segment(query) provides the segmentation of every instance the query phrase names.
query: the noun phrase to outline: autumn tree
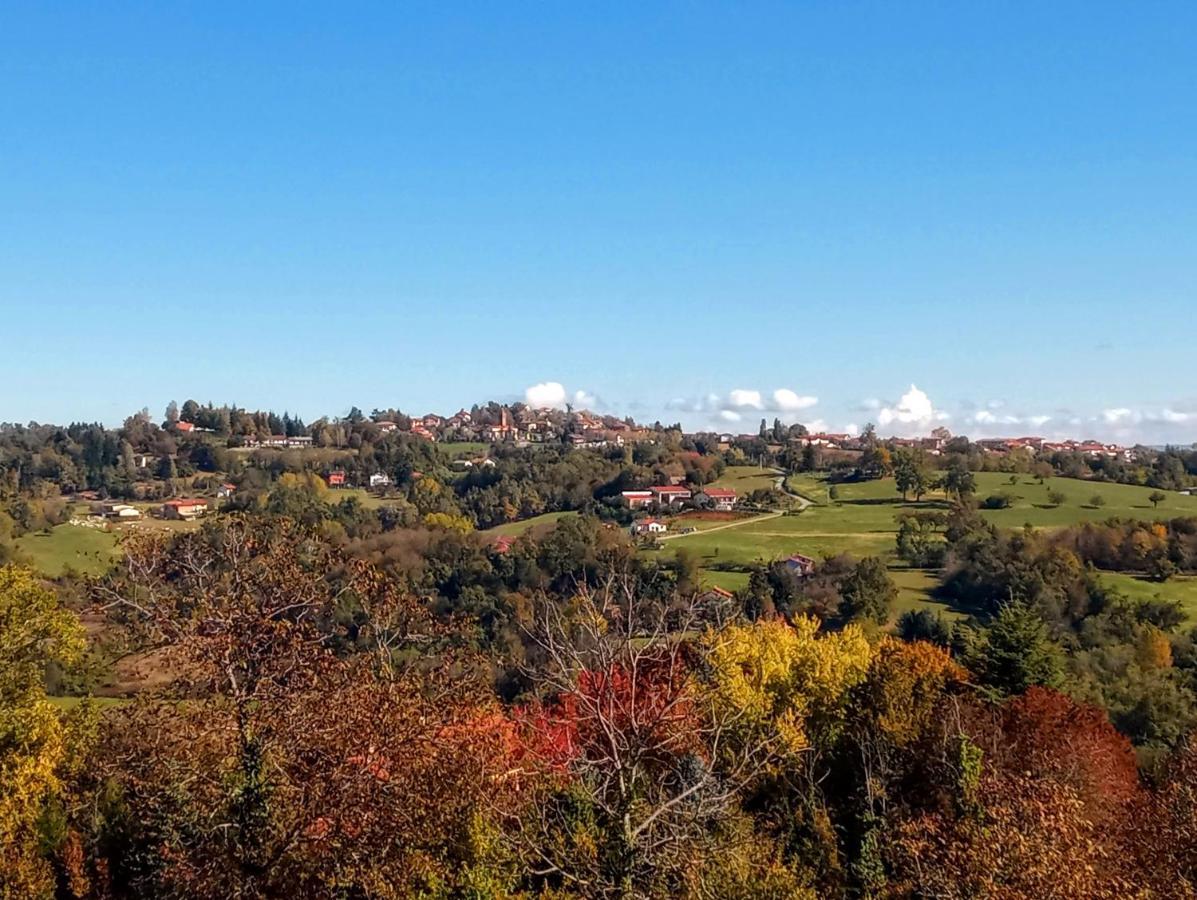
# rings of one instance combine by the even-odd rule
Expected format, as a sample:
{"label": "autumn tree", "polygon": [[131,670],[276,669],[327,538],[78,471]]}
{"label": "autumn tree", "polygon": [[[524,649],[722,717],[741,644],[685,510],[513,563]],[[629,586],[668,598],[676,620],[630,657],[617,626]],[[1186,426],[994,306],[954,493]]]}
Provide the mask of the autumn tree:
{"label": "autumn tree", "polygon": [[9,565],[0,568],[0,894],[6,897],[50,897],[54,891],[54,873],[46,851],[55,852],[66,835],[46,833],[44,815],[57,800],[88,724],[83,716],[66,719],[44,698],[43,683],[45,668],[51,661],[66,665],[78,658],[84,646],[83,633],[76,616],[59,605],[56,595],[42,586],[30,571]]}
{"label": "autumn tree", "polygon": [[778,753],[776,735],[741,733],[735,710],[715,702],[696,678],[697,655],[710,645],[694,645],[679,637],[703,630],[703,609],[693,600],[642,596],[635,581],[617,573],[596,586],[585,587],[565,609],[559,602],[542,602],[531,636],[541,658],[530,679],[539,686],[543,698],[521,712],[524,764],[543,773],[530,814],[520,817],[513,841],[530,872],[542,882],[589,897],[639,896],[682,893],[691,870],[709,868],[728,847],[719,841],[719,824],[737,819],[737,795]]}

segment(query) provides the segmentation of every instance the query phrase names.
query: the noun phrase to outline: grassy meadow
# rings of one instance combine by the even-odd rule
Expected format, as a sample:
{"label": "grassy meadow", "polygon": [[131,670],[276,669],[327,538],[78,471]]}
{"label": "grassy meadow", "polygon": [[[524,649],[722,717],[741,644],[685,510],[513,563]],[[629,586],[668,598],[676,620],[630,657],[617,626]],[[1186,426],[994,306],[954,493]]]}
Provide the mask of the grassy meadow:
{"label": "grassy meadow", "polygon": [[495,536],[517,536],[537,527],[554,524],[563,518],[578,515],[573,511],[556,511],[517,521],[506,523],[480,532],[481,534]]}
{"label": "grassy meadow", "polygon": [[711,483],[712,487],[735,489],[739,495],[744,496],[756,490],[768,490],[775,487],[778,475],[773,470],[752,465],[728,466],[717,480]]}
{"label": "grassy meadow", "polygon": [[49,533],[40,532],[27,534],[17,539],[16,544],[19,553],[26,557],[35,570],[48,577],[59,577],[69,569],[88,575],[99,575],[108,570],[118,555],[118,533],[101,529],[65,524],[54,527]]}
{"label": "grassy meadow", "polygon": [[[683,536],[667,541],[658,552],[665,557],[683,548],[698,556],[708,583],[731,589],[745,583],[743,573],[717,571],[714,566],[764,563],[799,552],[816,558],[845,551],[855,556],[880,555],[892,559],[896,535],[896,517],[903,512],[932,509],[946,505],[946,496],[934,491],[918,503],[902,500],[892,478],[835,485],[836,499],[831,498],[831,485],[816,475],[791,475],[786,486],[814,503],[800,514],[745,521],[742,525]],[[980,511],[985,518],[1002,528],[1057,528],[1085,521],[1101,521],[1112,517],[1151,520],[1197,515],[1197,498],[1172,492],[1155,508],[1148,499],[1152,488],[1050,477],[1042,484],[1030,476],[993,473],[976,473],[978,500],[997,493],[1008,493],[1015,499],[1010,508]],[[1122,575],[1109,577],[1130,596],[1164,596],[1179,599],[1197,616],[1197,579],[1178,579],[1161,586]],[[895,567],[890,570],[901,591],[898,612],[926,604],[945,609],[928,595],[935,574]],[[765,484],[773,484],[772,474],[755,467],[732,467],[727,471],[742,486],[752,473]],[[1048,491],[1057,491],[1065,497],[1059,507],[1049,504]],[[1099,506],[1091,502],[1097,494],[1103,499]]]}

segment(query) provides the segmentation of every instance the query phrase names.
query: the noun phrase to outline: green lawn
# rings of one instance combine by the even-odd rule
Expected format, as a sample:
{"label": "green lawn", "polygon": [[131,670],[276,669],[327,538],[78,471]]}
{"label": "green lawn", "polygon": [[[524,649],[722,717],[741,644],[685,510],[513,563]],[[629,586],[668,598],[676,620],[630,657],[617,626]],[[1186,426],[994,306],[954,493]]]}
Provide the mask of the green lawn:
{"label": "green lawn", "polygon": [[830,502],[828,494],[828,486],[825,480],[813,474],[805,473],[798,473],[787,476],[784,484],[790,492],[798,494],[815,504],[826,505]]}
{"label": "green lawn", "polygon": [[714,571],[706,568],[703,572],[703,583],[708,587],[719,587],[734,592],[747,587],[750,577],[748,573]]}
{"label": "green lawn", "polygon": [[490,449],[490,445],[482,442],[444,442],[435,444],[437,451],[450,460],[465,457],[472,457],[482,455]]}
{"label": "green lawn", "polygon": [[485,535],[502,536],[518,536],[538,526],[555,523],[565,517],[578,515],[573,511],[560,511],[548,513],[522,520],[506,523],[480,532]]}
{"label": "green lawn", "polygon": [[892,619],[895,623],[903,612],[924,609],[942,613],[948,620],[957,620],[967,618],[965,613],[953,609],[932,596],[932,592],[938,583],[938,572],[918,569],[894,568],[889,571],[889,575],[898,587],[899,593],[894,605]]}
{"label": "green lawn", "polygon": [[[1027,523],[1037,527],[1060,527],[1084,521],[1100,521],[1113,517],[1152,520],[1197,515],[1197,497],[1166,491],[1166,499],[1155,509],[1147,498],[1155,489],[1144,487],[1061,478],[1049,478],[1042,486],[1029,476],[1020,476],[1017,485],[1009,484],[1010,476],[993,473],[977,473],[978,499],[982,500],[989,494],[1008,491],[1018,498],[1014,507],[1003,510],[983,511],[985,517],[1001,527],[1019,527]],[[1066,498],[1059,507],[1048,507],[1047,493],[1051,490],[1057,491]],[[1105,502],[1099,507],[1091,506],[1091,499],[1099,494]]]}
{"label": "green lawn", "polygon": [[396,502],[394,499],[390,500],[380,497],[364,488],[354,488],[336,488],[330,489],[323,495],[323,499],[330,504],[337,504],[347,499],[354,498],[364,507],[368,509],[376,509],[387,505]]}
{"label": "green lawn", "polygon": [[81,573],[92,575],[104,574],[117,556],[118,534],[99,529],[65,524],[54,527],[49,534],[36,533],[23,536],[15,542],[19,551],[29,559],[36,570],[48,577],[59,577],[69,567]]}
{"label": "green lawn", "polygon": [[716,487],[734,489],[742,496],[757,490],[764,490],[773,489],[776,485],[777,474],[771,470],[757,466],[749,465],[745,466],[728,466],[717,480],[710,485]]}
{"label": "green lawn", "polygon": [[[829,499],[829,485],[819,476],[799,475],[788,478],[790,488],[816,502],[799,515],[775,517],[707,533],[700,532],[666,542],[659,553],[666,557],[682,547],[696,554],[706,568],[717,562],[744,564],[769,561],[797,553],[815,557],[844,552],[857,556],[875,555],[892,556],[896,534],[896,517],[902,512],[945,507],[945,497],[939,492],[924,497],[922,502],[903,501],[892,478],[835,485],[837,499]],[[1029,476],[1019,476],[1012,485],[1008,474],[976,473],[978,499],[999,492],[1009,492],[1017,498],[1010,509],[981,511],[988,520],[1004,528],[1020,528],[1026,523],[1038,528],[1050,528],[1113,517],[1153,519],[1197,514],[1197,498],[1170,492],[1156,510],[1147,499],[1151,488],[1054,478],[1041,485]],[[729,467],[720,483],[744,492],[774,483],[770,472],[751,466]],[[1057,490],[1066,497],[1060,507],[1050,507],[1047,498],[1048,490]],[[907,583],[903,593],[909,602],[922,588]],[[1105,504],[1095,508],[1089,503],[1095,494],[1101,494]],[[903,573],[905,579],[926,579],[925,573]],[[714,580],[727,575],[706,569]]]}
{"label": "green lawn", "polygon": [[1103,583],[1115,588],[1133,599],[1150,599],[1157,598],[1179,602],[1190,620],[1197,621],[1197,576],[1177,576],[1161,584],[1123,573],[1102,572],[1099,577]]}

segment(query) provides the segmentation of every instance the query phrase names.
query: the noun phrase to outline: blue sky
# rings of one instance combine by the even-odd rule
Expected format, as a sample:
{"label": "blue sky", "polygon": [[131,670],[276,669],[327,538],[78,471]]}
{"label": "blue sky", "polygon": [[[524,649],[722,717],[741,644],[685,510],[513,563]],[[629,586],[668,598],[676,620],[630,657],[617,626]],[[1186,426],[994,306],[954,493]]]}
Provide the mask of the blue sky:
{"label": "blue sky", "polygon": [[189,397],[317,415],[378,406],[443,411],[549,382],[613,411],[738,431],[774,414],[836,429],[878,420],[886,431],[918,431],[937,423],[970,435],[1029,431],[1191,441],[1197,439],[1197,103],[1197,5],[1076,3],[204,4],[8,4],[0,17],[0,386],[0,420],[121,419],[129,410]]}

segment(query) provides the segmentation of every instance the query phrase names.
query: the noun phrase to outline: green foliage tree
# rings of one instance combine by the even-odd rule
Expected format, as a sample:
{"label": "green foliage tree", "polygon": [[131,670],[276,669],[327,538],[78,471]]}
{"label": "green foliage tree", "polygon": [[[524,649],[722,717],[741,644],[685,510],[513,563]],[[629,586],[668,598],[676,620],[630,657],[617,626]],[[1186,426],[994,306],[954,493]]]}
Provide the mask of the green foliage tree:
{"label": "green foliage tree", "polygon": [[1049,637],[1046,626],[1040,616],[1025,603],[1016,601],[1005,604],[993,621],[984,631],[979,646],[975,647],[971,666],[980,680],[998,694],[1018,694],[1035,685],[1055,687],[1061,680],[1062,665],[1059,648]]}
{"label": "green foliage tree", "polygon": [[869,557],[860,561],[840,583],[840,616],[844,621],[867,620],[882,623],[888,620],[892,605],[897,596],[897,588],[889,576],[883,561],[877,557]]}

